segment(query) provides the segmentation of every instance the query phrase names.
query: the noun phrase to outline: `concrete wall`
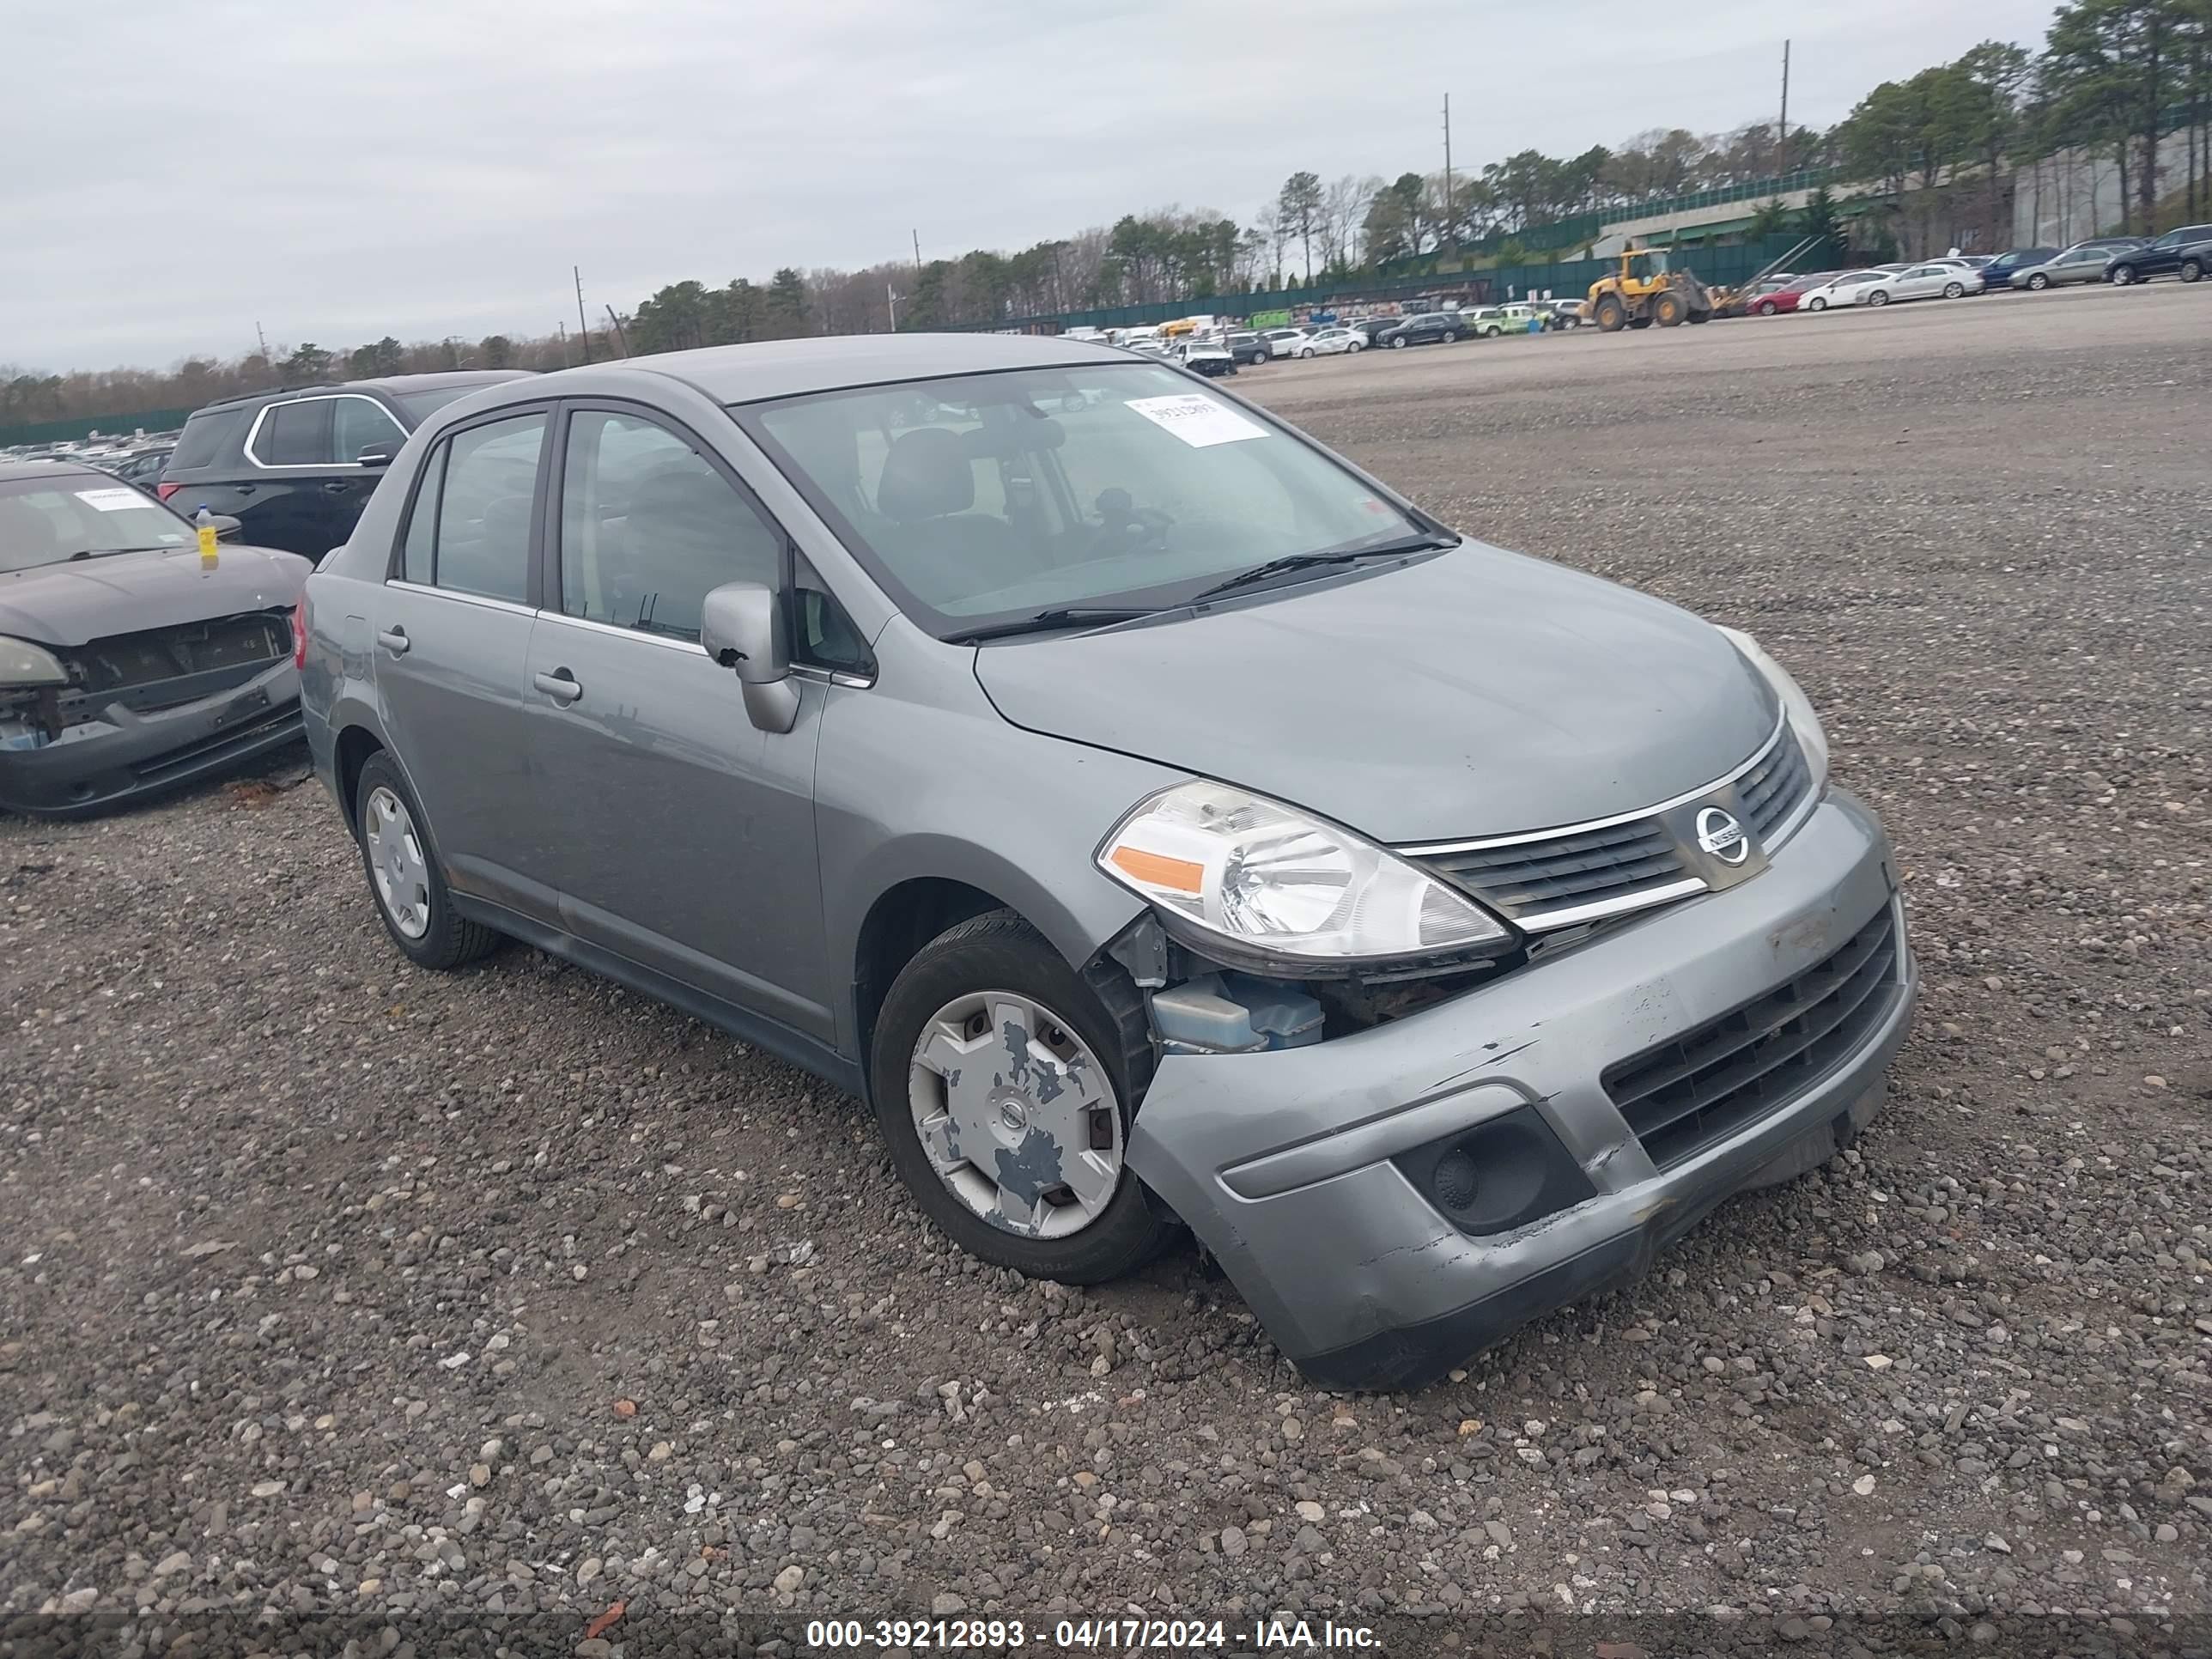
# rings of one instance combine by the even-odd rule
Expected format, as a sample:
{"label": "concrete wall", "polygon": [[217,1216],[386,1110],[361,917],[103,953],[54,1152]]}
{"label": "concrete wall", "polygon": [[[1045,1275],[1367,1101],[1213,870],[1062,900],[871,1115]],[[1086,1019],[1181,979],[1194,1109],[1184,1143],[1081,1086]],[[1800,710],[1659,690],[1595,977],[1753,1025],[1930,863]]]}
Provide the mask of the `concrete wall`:
{"label": "concrete wall", "polygon": [[[2098,155],[2072,149],[2015,171],[2014,238],[2017,246],[2063,246],[2118,230],[2123,213],[2119,171],[2108,151]],[[2161,198],[2185,181],[2188,151],[2186,132],[2177,131],[2162,140],[2158,151]],[[2130,189],[2140,189],[2131,168]]]}

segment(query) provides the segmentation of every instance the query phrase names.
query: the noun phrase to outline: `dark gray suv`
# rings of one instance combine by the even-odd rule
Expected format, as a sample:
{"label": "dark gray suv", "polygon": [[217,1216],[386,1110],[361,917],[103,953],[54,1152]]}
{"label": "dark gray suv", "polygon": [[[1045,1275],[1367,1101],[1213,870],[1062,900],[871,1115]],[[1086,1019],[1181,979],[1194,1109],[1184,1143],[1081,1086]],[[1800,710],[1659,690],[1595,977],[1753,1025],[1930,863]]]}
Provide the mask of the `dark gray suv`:
{"label": "dark gray suv", "polygon": [[414,963],[451,968],[514,937],[639,988],[805,1066],[870,1103],[898,1172],[939,1227],[988,1261],[1080,1283],[1129,1271],[1185,1224],[1206,1242],[1285,1352],[1331,1385],[1417,1384],[1557,1304],[1628,1275],[1729,1194],[1818,1164],[1874,1114],[1913,1004],[1915,975],[1887,842],[1872,812],[1829,781],[1821,727],[1791,679],[1751,640],[1597,579],[1468,541],[1273,416],[1170,365],[1065,339],[900,335],[723,348],[592,367],[486,389],[434,413],[411,437],[349,541],[308,580],[302,699],[315,763],[355,834],[384,927]]}

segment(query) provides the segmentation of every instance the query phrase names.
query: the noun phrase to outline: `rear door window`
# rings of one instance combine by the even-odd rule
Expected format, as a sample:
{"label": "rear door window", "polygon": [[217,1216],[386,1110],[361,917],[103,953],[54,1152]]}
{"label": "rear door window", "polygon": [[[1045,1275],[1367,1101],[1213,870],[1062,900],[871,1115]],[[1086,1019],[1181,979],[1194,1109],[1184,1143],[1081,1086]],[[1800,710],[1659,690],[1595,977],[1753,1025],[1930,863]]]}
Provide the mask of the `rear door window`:
{"label": "rear door window", "polygon": [[458,592],[527,604],[532,510],[548,416],[541,410],[459,431],[442,443],[428,462],[414,504],[403,553],[403,568],[409,579]]}
{"label": "rear door window", "polygon": [[253,459],[264,466],[327,465],[331,459],[330,425],[331,399],[317,398],[274,404],[267,406],[250,443]]}

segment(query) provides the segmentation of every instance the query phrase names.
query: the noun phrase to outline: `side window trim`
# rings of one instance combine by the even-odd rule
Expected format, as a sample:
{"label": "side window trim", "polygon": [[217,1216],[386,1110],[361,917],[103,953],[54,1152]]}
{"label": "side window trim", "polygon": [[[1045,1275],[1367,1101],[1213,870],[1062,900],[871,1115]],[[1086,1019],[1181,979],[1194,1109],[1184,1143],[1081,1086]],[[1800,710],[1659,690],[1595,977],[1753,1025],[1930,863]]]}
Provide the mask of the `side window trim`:
{"label": "side window trim", "polygon": [[[478,412],[440,431],[410,484],[410,495],[395,526],[392,546],[387,562],[385,582],[414,592],[435,594],[459,602],[527,612],[544,611],[545,590],[542,578],[550,464],[558,444],[560,403],[545,399]],[[431,580],[426,584],[406,578],[404,563],[406,539],[428,483],[434,473],[439,482],[435,510],[442,517],[442,487],[453,438],[478,428],[532,416],[543,416],[549,425],[540,446],[533,488],[527,558],[525,569],[526,599],[523,604],[436,586],[438,525],[433,525]]]}
{"label": "side window trim", "polygon": [[[336,467],[360,470],[359,461],[335,459],[301,463],[273,463],[262,460],[255,452],[255,442],[271,411],[281,407],[320,402],[332,406],[325,411],[325,422],[334,422],[336,403],[348,398],[368,403],[405,433],[405,427],[382,401],[362,392],[335,392],[295,398],[276,398],[258,410],[243,444],[243,453],[249,465],[260,471],[278,472],[310,470],[323,471]],[[325,432],[334,434],[334,425],[325,424]]]}

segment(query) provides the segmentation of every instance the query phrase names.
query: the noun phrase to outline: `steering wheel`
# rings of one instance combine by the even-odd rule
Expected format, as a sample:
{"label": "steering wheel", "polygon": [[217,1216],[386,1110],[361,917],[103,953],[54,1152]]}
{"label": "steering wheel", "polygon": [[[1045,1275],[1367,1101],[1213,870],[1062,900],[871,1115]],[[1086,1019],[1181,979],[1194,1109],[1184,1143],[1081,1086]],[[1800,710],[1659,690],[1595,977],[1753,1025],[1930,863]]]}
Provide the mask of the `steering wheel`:
{"label": "steering wheel", "polygon": [[1109,557],[1138,550],[1168,550],[1166,533],[1176,522],[1171,515],[1155,508],[1136,507],[1127,489],[1114,485],[1102,491],[1094,504],[1101,522],[1091,558]]}

